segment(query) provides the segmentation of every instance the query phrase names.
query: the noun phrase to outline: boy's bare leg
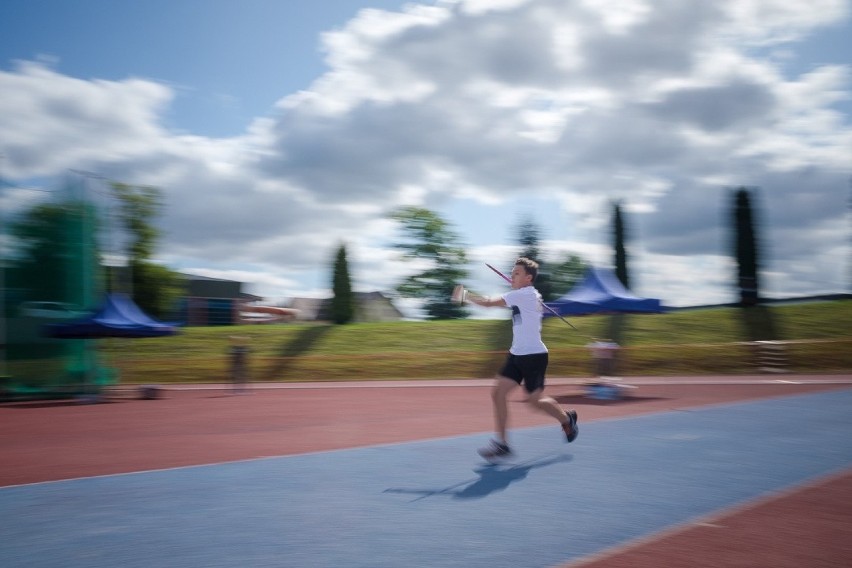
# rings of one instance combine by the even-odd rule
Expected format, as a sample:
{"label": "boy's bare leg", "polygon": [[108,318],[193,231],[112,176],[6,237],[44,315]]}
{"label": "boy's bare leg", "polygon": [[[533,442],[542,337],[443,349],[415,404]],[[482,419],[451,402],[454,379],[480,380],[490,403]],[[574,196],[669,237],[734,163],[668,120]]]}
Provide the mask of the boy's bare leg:
{"label": "boy's bare leg", "polygon": [[539,389],[530,393],[526,402],[538,411],[546,413],[561,423],[566,423],[566,412],[558,403],[555,399],[543,395],[543,389]]}
{"label": "boy's bare leg", "polygon": [[508,417],[508,410],[507,401],[509,393],[519,386],[516,382],[508,378],[498,375],[496,378],[492,388],[492,395],[495,425],[495,431],[499,441],[504,444],[508,444],[507,439]]}

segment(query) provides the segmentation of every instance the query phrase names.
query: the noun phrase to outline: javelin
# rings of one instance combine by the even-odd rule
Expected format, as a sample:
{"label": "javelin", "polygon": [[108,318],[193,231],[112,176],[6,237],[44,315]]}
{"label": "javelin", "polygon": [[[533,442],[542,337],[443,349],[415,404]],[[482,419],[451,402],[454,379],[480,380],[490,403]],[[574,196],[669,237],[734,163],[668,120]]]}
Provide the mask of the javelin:
{"label": "javelin", "polygon": [[[552,308],[542,301],[541,300],[540,304],[548,310],[554,315],[574,329],[575,331],[579,331],[576,327]],[[511,284],[511,279],[490,264],[486,263],[484,264],[500,276],[506,281]]]}

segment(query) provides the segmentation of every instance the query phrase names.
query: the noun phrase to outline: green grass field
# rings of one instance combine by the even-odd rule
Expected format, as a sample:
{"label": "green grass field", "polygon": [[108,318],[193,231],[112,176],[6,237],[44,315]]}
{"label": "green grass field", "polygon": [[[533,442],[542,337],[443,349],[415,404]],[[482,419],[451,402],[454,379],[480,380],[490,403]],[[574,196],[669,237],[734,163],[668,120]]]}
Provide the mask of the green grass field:
{"label": "green grass field", "polygon": [[[491,377],[499,367],[512,336],[509,320],[456,320],[353,324],[342,326],[300,323],[266,325],[186,328],[179,335],[166,338],[135,340],[110,339],[100,341],[100,352],[106,363],[118,370],[122,384],[217,383],[229,380],[227,355],[231,335],[247,337],[251,347],[250,369],[252,381],[319,381]],[[676,311],[659,315],[631,315],[626,317],[626,332],[619,375],[738,374],[758,372],[759,364],[740,310],[733,308]],[[771,307],[778,339],[793,342],[785,345],[786,370],[797,372],[840,372],[852,369],[852,300]],[[591,376],[592,362],[586,346],[591,337],[604,335],[609,316],[594,316],[572,319],[579,332],[552,317],[545,320],[543,335],[551,353],[550,376]]]}

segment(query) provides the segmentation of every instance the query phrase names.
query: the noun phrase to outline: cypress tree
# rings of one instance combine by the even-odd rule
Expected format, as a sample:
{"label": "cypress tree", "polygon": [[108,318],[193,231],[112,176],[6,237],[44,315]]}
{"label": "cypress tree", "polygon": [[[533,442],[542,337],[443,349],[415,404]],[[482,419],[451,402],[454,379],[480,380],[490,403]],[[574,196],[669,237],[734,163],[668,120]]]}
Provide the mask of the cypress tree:
{"label": "cypress tree", "polygon": [[[616,276],[626,289],[630,288],[626,249],[625,243],[626,239],[626,229],[620,201],[613,202],[613,225],[615,272]],[[625,340],[626,314],[620,313],[615,313],[609,317],[607,336],[613,341],[619,344],[623,345]]]}
{"label": "cypress tree", "polygon": [[336,255],[333,271],[333,281],[332,285],[333,295],[330,308],[330,314],[332,321],[336,324],[345,324],[351,322],[354,317],[354,295],[352,290],[347,258],[346,247],[342,244],[339,248]]}
{"label": "cypress tree", "polygon": [[736,285],[739,291],[741,306],[753,306],[759,303],[758,254],[757,240],[749,190],[743,186],[735,191],[734,199],[733,216],[735,235],[735,248],[734,252],[737,264],[737,280]]}
{"label": "cypress tree", "polygon": [[617,201],[614,205],[614,228],[615,274],[624,286],[630,290],[630,285],[627,264],[627,257],[625,245],[626,235],[626,230],[621,208],[621,203]]}

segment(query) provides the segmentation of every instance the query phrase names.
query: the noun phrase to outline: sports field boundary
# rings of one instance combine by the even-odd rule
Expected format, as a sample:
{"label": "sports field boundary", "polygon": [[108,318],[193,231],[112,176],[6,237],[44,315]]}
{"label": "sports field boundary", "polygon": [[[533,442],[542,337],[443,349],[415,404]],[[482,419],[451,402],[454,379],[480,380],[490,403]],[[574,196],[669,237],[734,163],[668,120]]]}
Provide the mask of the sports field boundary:
{"label": "sports field boundary", "polygon": [[722,526],[725,519],[731,518],[773,503],[779,502],[810,490],[817,490],[852,475],[852,468],[843,467],[834,471],[816,476],[800,483],[794,483],[782,489],[770,492],[728,507],[703,515],[697,516],[689,521],[672,527],[653,534],[636,538],[601,552],[584,557],[558,567],[559,568],[581,568],[601,563],[627,552],[657,543],[669,538],[683,534],[697,527],[718,528]]}
{"label": "sports field boundary", "polygon": [[[844,374],[806,375],[790,374],[782,375],[694,376],[663,376],[607,377],[606,380],[615,381],[637,386],[646,385],[767,385],[790,384],[852,384],[852,375]],[[494,380],[490,378],[476,379],[401,379],[358,381],[271,382],[249,382],[248,389],[326,389],[349,388],[423,388],[446,387],[479,387],[491,385]],[[170,383],[155,386],[163,390],[233,390],[233,383]],[[596,377],[579,378],[573,377],[547,377],[547,386],[585,386],[600,379]],[[116,385],[113,389],[142,387],[146,385]]]}

